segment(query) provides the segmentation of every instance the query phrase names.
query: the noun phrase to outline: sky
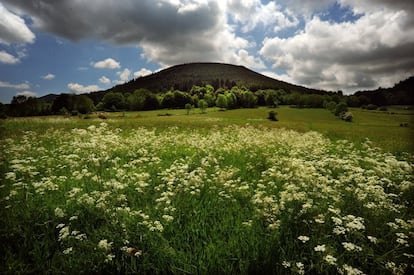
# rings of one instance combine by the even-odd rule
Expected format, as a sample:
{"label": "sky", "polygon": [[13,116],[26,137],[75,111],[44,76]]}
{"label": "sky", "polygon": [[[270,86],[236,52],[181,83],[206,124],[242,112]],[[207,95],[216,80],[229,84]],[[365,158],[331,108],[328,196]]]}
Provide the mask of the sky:
{"label": "sky", "polygon": [[9,103],[15,94],[40,97],[50,93],[73,93],[78,94],[107,89],[135,78],[155,72],[172,65],[193,62],[220,62],[241,65],[274,78],[307,87],[333,91],[342,90],[346,95],[361,90],[389,87],[414,74],[414,1],[410,0],[281,0],[275,1],[259,0],[125,0],[0,0],[0,102]]}

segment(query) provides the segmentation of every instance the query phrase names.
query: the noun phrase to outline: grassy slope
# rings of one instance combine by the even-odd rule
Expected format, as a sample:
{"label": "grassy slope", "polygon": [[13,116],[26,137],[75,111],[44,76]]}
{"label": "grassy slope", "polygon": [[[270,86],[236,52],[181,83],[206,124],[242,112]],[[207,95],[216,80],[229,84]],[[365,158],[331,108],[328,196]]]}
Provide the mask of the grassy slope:
{"label": "grassy slope", "polygon": [[[414,145],[412,141],[414,136],[413,113],[408,111],[393,109],[388,112],[369,111],[358,109],[350,109],[354,115],[354,121],[350,123],[343,122],[324,109],[298,109],[285,106],[276,109],[279,122],[272,122],[265,119],[270,109],[266,108],[229,110],[222,112],[214,108],[208,109],[206,114],[200,114],[199,109],[193,109],[188,116],[185,110],[160,110],[141,112],[113,113],[109,115],[108,123],[124,128],[134,128],[140,126],[162,128],[170,126],[208,128],[215,125],[224,126],[231,124],[244,124],[259,125],[271,128],[275,127],[291,129],[301,132],[312,131],[317,131],[334,140],[345,139],[358,144],[368,139],[372,141],[374,145],[392,153],[414,152]],[[3,124],[2,131],[7,136],[14,135],[18,132],[26,130],[43,131],[50,127],[65,127],[69,128],[86,126],[98,120],[95,115],[91,119],[65,118],[48,117],[7,119]],[[408,123],[410,127],[399,127],[402,122]],[[172,116],[158,116],[167,113]]]}

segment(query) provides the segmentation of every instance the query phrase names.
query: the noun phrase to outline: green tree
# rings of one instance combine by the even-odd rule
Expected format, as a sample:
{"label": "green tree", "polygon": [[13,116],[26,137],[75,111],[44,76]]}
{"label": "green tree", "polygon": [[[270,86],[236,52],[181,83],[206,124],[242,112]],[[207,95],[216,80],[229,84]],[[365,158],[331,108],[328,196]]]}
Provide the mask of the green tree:
{"label": "green tree", "polygon": [[216,102],[215,102],[217,107],[218,107],[222,110],[226,109],[227,107],[227,97],[223,94],[219,94],[217,97]]}
{"label": "green tree", "polygon": [[124,98],[123,94],[119,93],[109,92],[107,93],[106,93],[102,100],[103,105],[104,109],[109,110],[114,110],[112,111],[120,110],[124,109],[126,106],[125,98]]}
{"label": "green tree", "polygon": [[250,91],[245,91],[241,93],[239,101],[242,108],[243,107],[248,108],[252,108],[256,107],[257,101],[257,97]]}
{"label": "green tree", "polygon": [[237,107],[237,97],[233,94],[235,93],[230,92],[226,92],[225,94],[227,101],[227,108],[229,109],[233,109]]}
{"label": "green tree", "polygon": [[95,107],[92,100],[88,96],[84,95],[79,95],[74,98],[74,107],[73,109],[78,111],[78,112],[82,114],[86,114],[91,112],[95,110]]}
{"label": "green tree", "polygon": [[198,108],[200,108],[201,112],[201,113],[205,113],[206,108],[208,107],[208,102],[207,104],[206,100],[202,99],[200,100],[199,100],[198,104]]}
{"label": "green tree", "polygon": [[206,94],[205,94],[203,99],[206,101],[209,107],[213,107],[215,104],[215,97],[212,92],[206,92]]}
{"label": "green tree", "polygon": [[192,108],[192,105],[189,103],[186,103],[185,105],[186,113],[188,116]]}

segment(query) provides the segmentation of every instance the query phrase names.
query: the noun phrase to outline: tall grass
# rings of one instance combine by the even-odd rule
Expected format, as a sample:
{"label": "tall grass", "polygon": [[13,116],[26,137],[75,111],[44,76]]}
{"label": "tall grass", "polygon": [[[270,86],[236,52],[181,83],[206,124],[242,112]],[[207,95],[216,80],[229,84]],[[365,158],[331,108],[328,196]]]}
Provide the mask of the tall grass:
{"label": "tall grass", "polygon": [[413,164],[377,149],[368,142],[358,146],[346,141],[332,141],[317,132],[300,133],[292,130],[246,126],[225,126],[206,128],[156,128],[140,127],[121,129],[107,124],[94,122],[89,127],[72,129],[56,127],[41,132],[27,131],[22,135],[1,139],[0,233],[1,269],[2,273],[209,273],[264,273],[269,274],[292,273],[346,273],[350,274],[375,273],[413,273],[414,195]]}

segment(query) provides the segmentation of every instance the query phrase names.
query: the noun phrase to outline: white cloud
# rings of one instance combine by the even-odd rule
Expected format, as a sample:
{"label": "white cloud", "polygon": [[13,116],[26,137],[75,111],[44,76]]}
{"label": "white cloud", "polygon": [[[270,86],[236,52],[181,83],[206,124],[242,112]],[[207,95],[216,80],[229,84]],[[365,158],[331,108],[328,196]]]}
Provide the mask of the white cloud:
{"label": "white cloud", "polygon": [[117,74],[120,78],[121,82],[125,82],[129,80],[131,73],[132,72],[128,69],[126,67],[123,71],[117,72]]}
{"label": "white cloud", "polygon": [[20,62],[20,59],[4,51],[0,51],[0,63],[9,64],[15,64]]}
{"label": "white cloud", "polygon": [[368,89],[380,86],[388,86],[409,75],[414,73],[414,57],[412,53],[414,46],[414,29],[404,30],[404,23],[410,15],[404,11],[390,12],[386,10],[364,15],[355,22],[331,23],[315,17],[307,23],[305,29],[294,36],[284,39],[276,37],[266,39],[259,53],[273,64],[273,67],[286,70],[288,76],[295,83],[321,89],[352,91],[358,89]]}
{"label": "white cloud", "polygon": [[293,13],[294,15],[301,16],[307,19],[311,18],[313,14],[318,13],[325,10],[331,6],[335,4],[336,0],[322,0],[314,1],[292,0],[279,0],[278,2],[284,9],[289,11]]}
{"label": "white cloud", "polygon": [[27,83],[16,84],[12,84],[7,82],[0,81],[0,87],[5,88],[9,88],[21,90],[29,89],[30,87],[31,86]]}
{"label": "white cloud", "polygon": [[34,92],[26,90],[27,91],[24,91],[16,93],[17,96],[22,95],[28,97],[37,97],[37,94]]}
{"label": "white cloud", "polygon": [[55,75],[50,73],[49,73],[41,78],[43,78],[43,79],[47,80],[51,80],[55,78]]}
{"label": "white cloud", "polygon": [[144,68],[143,68],[138,71],[134,72],[134,74],[133,74],[135,78],[137,78],[149,75],[150,74],[152,74],[152,71],[148,69]]}
{"label": "white cloud", "polygon": [[241,30],[246,33],[256,28],[260,24],[266,27],[271,26],[274,32],[277,32],[287,28],[294,27],[299,24],[299,20],[291,14],[281,11],[281,7],[272,1],[266,4],[262,4],[260,0],[249,0],[245,1],[231,0],[227,0],[227,9],[230,16],[237,22],[242,24]]}
{"label": "white cloud", "polygon": [[99,81],[104,84],[110,84],[111,83],[110,79],[104,76],[103,75],[100,79],[99,77]]}
{"label": "white cloud", "polygon": [[95,85],[84,86],[80,84],[76,83],[69,83],[67,86],[71,92],[78,94],[87,93],[96,91],[100,90],[99,86]]}
{"label": "white cloud", "polygon": [[107,59],[100,61],[97,62],[92,64],[93,66],[93,67],[101,69],[119,69],[120,67],[120,63],[117,61],[111,58],[107,58]]}
{"label": "white cloud", "polygon": [[11,12],[0,2],[0,43],[8,45],[12,43],[31,43],[34,41],[35,37],[34,33],[29,29],[22,18],[15,14]]}
{"label": "white cloud", "polygon": [[260,58],[252,56],[246,50],[242,49],[241,49],[236,53],[234,54],[232,59],[230,59],[230,63],[235,63],[233,64],[241,65],[252,68],[261,69],[265,68],[265,66],[263,62]]}

